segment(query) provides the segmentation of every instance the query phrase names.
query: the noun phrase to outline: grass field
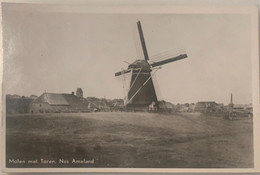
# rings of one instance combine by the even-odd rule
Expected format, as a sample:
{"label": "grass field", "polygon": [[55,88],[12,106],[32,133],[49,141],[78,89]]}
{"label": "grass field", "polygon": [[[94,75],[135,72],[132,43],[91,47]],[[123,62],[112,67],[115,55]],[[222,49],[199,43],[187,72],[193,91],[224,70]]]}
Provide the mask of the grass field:
{"label": "grass field", "polygon": [[[102,112],[96,113],[36,114],[19,114],[7,116],[6,151],[6,155],[7,167],[116,167],[157,168],[236,168],[253,167],[253,124],[252,119],[242,119],[230,121],[219,117],[209,117],[191,113],[185,114],[160,114],[150,113]],[[72,163],[72,160],[84,159],[89,160],[94,160],[94,163]],[[41,163],[39,159],[50,160],[55,160],[47,163]],[[13,163],[18,159],[21,161],[26,160],[25,163]],[[70,161],[66,163],[61,163],[60,159]],[[27,160],[38,160],[33,163],[28,163]]]}

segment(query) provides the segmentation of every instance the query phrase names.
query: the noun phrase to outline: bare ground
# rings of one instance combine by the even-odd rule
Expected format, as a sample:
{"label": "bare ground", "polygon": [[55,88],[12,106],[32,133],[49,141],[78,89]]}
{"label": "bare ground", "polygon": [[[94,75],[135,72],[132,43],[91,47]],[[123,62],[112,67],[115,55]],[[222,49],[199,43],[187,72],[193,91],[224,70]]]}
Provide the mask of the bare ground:
{"label": "bare ground", "polygon": [[[106,112],[108,113],[42,114],[30,114],[8,115],[7,118],[6,149],[6,155],[7,167],[117,167],[154,168],[246,168],[253,167],[253,124],[252,119],[241,119],[232,121],[226,120],[220,117],[209,117],[191,113],[185,114],[166,114],[144,113]],[[74,159],[79,159],[94,160],[94,164],[88,163],[82,163],[74,164],[70,162]],[[41,159],[55,160],[54,164],[47,164],[39,163]],[[22,163],[7,163],[13,159],[26,160],[26,164]],[[59,163],[59,159],[70,160],[69,164],[63,163]],[[27,160],[38,160],[37,164],[28,164]]]}

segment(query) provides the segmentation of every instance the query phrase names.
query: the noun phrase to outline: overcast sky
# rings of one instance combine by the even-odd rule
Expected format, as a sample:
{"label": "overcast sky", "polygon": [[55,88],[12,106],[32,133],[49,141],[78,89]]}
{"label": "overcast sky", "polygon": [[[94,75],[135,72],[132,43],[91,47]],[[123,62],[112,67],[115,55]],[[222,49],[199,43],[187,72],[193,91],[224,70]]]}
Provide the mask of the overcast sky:
{"label": "overcast sky", "polygon": [[[123,98],[123,88],[122,83],[119,79],[114,77],[114,73],[128,66],[124,61],[131,63],[137,59],[143,59],[137,31],[136,22],[140,20],[142,25],[148,52],[150,56],[170,50],[176,53],[185,48],[188,58],[162,66],[156,73],[156,80],[160,90],[161,98],[174,103],[179,103],[205,101],[215,101],[219,103],[229,103],[231,92],[235,103],[251,103],[252,86],[250,42],[250,17],[244,14],[131,14],[91,14],[66,10],[66,12],[58,11],[46,5],[31,5],[3,4],[3,10],[4,85],[5,93],[23,95],[41,95],[44,91],[60,93],[70,93],[78,87],[82,87],[85,97],[90,96],[112,98]],[[157,60],[161,58],[159,54]]]}

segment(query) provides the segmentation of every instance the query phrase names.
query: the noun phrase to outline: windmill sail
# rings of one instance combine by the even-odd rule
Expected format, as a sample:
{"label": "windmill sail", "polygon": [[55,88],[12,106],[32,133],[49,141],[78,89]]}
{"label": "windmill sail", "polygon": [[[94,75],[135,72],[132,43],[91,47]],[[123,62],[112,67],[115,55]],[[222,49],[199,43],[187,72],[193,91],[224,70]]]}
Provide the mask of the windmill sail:
{"label": "windmill sail", "polygon": [[121,75],[122,76],[116,76],[118,77],[118,81],[119,79],[122,83],[123,90],[122,93],[123,91],[124,101],[125,106],[126,104],[128,100],[127,101],[128,97],[128,94],[130,86],[130,81],[132,76],[132,72],[130,69],[128,72]]}
{"label": "windmill sail", "polygon": [[171,62],[177,61],[188,57],[187,56],[186,54],[181,54],[181,55],[171,58],[167,59],[157,62],[150,64],[152,67],[160,66]]}
{"label": "windmill sail", "polygon": [[152,73],[153,86],[154,84],[155,91],[157,98],[158,101],[160,101],[164,99],[161,92],[160,87],[158,83],[158,81],[157,77],[155,73],[156,70],[152,70],[151,75]]}
{"label": "windmill sail", "polygon": [[147,50],[145,42],[143,33],[141,25],[141,23],[139,20],[137,23],[139,33],[140,39],[142,46],[144,57],[147,62],[149,59]]}

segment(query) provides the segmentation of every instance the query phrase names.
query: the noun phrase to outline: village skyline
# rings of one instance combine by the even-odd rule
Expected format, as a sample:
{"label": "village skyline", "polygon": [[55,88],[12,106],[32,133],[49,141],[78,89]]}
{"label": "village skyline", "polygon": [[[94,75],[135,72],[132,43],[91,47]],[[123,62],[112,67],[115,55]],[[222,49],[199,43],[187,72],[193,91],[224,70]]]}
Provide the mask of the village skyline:
{"label": "village skyline", "polygon": [[[230,94],[233,93],[235,104],[247,104],[252,103],[252,83],[250,49],[250,23],[249,16],[240,14],[214,14],[209,15],[165,14],[134,14],[130,15],[124,14],[100,14],[76,13],[63,7],[68,11],[59,12],[54,6],[46,5],[42,6],[32,5],[18,5],[9,6],[5,4],[3,9],[4,63],[4,74],[3,89],[5,94],[15,94],[27,96],[34,94],[38,96],[45,91],[52,93],[70,93],[79,86],[83,89],[85,96],[91,96],[100,98],[105,97],[109,99],[124,98],[122,82],[113,76],[115,72],[129,65],[123,61],[131,63],[137,59],[143,59],[138,39],[136,25],[137,20],[142,21],[144,34],[149,55],[152,56],[167,51],[177,51],[184,48],[188,56],[185,60],[175,62],[164,66],[156,74],[156,80],[161,96],[158,100],[164,100],[175,104],[180,103],[195,103],[199,101],[213,101],[226,104],[230,103]],[[159,59],[164,54],[160,54],[154,59]]]}
{"label": "village skyline", "polygon": [[[25,97],[26,98],[30,98],[35,99],[39,97],[45,93],[50,94],[72,94],[74,95],[76,91],[68,92],[50,92],[44,91],[39,95],[35,94],[31,94],[26,96],[21,94],[6,94],[6,96],[8,96],[12,98],[13,97],[17,98],[21,98]],[[228,103],[220,102],[212,100],[213,101],[208,100],[202,101],[186,102],[182,103],[176,102],[178,103],[174,103],[170,101],[166,101],[175,105],[180,104],[195,104],[199,102],[216,102],[218,104],[228,105],[231,104],[231,95],[230,93],[229,99],[230,101]],[[88,98],[93,98],[109,100],[125,100],[122,98],[107,98],[106,96],[102,97],[86,96],[84,95],[84,91],[83,93],[83,98],[87,99]],[[252,103],[238,103],[234,102],[234,97],[232,93],[232,103],[238,105],[252,105]],[[161,99],[158,101],[165,101],[167,100]]]}

